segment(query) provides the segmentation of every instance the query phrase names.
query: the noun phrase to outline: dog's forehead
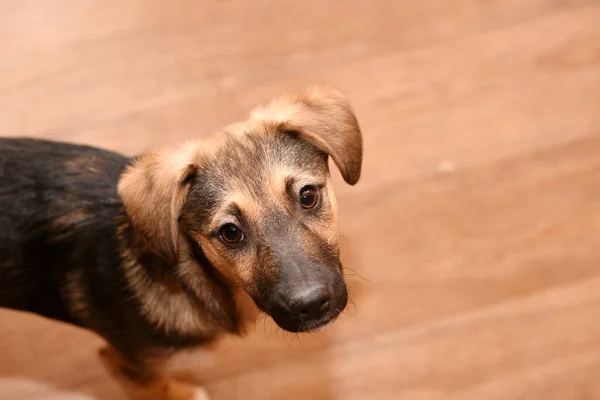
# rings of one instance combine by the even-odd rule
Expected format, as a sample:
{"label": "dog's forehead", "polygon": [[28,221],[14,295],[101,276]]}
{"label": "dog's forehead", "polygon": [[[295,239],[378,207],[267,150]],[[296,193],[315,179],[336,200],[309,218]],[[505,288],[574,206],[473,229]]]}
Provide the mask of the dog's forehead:
{"label": "dog's forehead", "polygon": [[277,132],[261,132],[238,135],[225,134],[223,139],[213,152],[206,166],[209,177],[221,181],[223,187],[248,186],[255,188],[257,183],[261,183],[261,187],[271,184],[274,178],[284,179],[288,175],[311,175],[317,177],[325,177],[328,172],[326,156],[313,146],[283,133]]}
{"label": "dog's forehead", "polygon": [[329,174],[326,155],[310,145],[285,134],[276,132],[268,132],[263,134],[223,135],[217,143],[212,143],[209,152],[205,152],[199,161],[197,172],[189,193],[185,208],[186,212],[194,214],[193,220],[207,222],[224,213],[232,204],[257,217],[273,207],[277,208],[282,204],[289,179],[293,177],[297,179],[296,184],[321,184],[326,182]]}

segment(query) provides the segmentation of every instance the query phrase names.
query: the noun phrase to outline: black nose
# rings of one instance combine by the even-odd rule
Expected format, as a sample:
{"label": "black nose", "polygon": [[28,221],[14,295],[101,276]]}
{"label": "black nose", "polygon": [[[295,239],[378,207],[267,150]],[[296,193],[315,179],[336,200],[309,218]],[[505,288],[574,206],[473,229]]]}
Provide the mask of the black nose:
{"label": "black nose", "polygon": [[290,312],[297,317],[304,320],[311,320],[320,318],[329,311],[330,307],[331,291],[325,286],[320,286],[316,287],[313,287],[300,291],[292,296],[289,305]]}

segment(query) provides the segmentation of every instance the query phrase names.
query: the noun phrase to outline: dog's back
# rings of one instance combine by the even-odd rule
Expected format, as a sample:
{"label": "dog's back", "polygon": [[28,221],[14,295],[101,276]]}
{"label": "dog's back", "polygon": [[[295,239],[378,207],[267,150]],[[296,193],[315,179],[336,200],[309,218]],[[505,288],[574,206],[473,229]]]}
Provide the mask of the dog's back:
{"label": "dog's back", "polygon": [[[119,177],[129,160],[117,154],[84,146],[28,139],[0,139],[0,306],[32,311],[53,318],[71,321],[61,288],[69,283],[64,281],[74,264],[73,259],[96,258],[103,249],[98,237],[114,237],[114,218],[122,204],[117,193],[116,185]],[[73,251],[99,253],[84,255],[74,255]]]}

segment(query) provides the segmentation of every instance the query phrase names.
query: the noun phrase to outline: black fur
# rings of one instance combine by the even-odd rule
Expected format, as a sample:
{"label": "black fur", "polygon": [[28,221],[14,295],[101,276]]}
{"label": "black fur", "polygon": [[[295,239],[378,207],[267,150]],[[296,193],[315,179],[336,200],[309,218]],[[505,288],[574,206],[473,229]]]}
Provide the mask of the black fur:
{"label": "black fur", "polygon": [[[126,220],[117,188],[119,177],[131,160],[119,154],[85,146],[28,139],[0,139],[0,306],[31,312],[91,329],[103,337],[114,346],[131,362],[136,362],[148,349],[162,351],[200,344],[211,338],[182,336],[176,333],[166,333],[150,324],[141,316],[140,307],[125,280],[123,269],[127,267],[120,257],[119,250],[123,244],[123,238],[119,237],[118,224]],[[80,278],[78,292],[85,307],[84,314],[75,312],[66,299],[67,276],[74,272]],[[150,269],[155,260],[140,260]]]}

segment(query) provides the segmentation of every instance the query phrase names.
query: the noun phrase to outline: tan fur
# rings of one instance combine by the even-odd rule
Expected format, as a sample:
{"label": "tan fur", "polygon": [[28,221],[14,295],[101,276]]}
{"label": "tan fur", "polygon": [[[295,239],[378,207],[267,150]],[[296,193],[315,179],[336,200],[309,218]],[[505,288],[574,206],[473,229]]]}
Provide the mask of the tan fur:
{"label": "tan fur", "polygon": [[[225,222],[228,218],[228,217],[225,211],[231,205],[236,205],[243,210],[250,220],[255,221],[260,217],[261,207],[261,199],[254,199],[251,194],[240,191],[236,191],[229,194],[227,201],[223,203],[220,209],[215,215],[215,221]],[[214,225],[211,229],[217,228]]]}
{"label": "tan fur", "polygon": [[309,172],[311,171],[301,171],[295,168],[288,166],[273,166],[270,175],[270,179],[268,183],[270,190],[274,197],[279,197],[283,194],[285,194],[286,188],[286,180],[289,178],[293,178],[296,182],[297,190],[304,186],[324,183],[324,177],[318,176]]}
{"label": "tan fur", "polygon": [[285,194],[286,186],[286,179],[290,177],[295,175],[293,169],[280,166],[275,166],[271,172],[270,181],[268,182],[268,186],[271,195],[275,198],[279,198]]}
{"label": "tan fur", "polygon": [[245,325],[243,326],[248,326],[256,321],[255,320],[258,314],[258,308],[252,299],[244,290],[240,288],[236,288],[234,291],[234,295],[236,306],[239,310],[241,319]]}
{"label": "tan fur", "polygon": [[[177,332],[181,334],[202,334],[208,337],[215,335],[219,331],[214,328],[214,324],[199,310],[194,302],[186,293],[174,286],[170,286],[167,282],[152,280],[146,271],[135,260],[130,251],[126,249],[123,251],[122,258],[126,266],[125,275],[129,286],[134,292],[141,306],[143,314],[148,321],[163,329],[167,332]],[[187,268],[202,268],[198,264],[190,260],[186,260],[187,264]],[[180,268],[185,269],[186,263],[182,263]]]}
{"label": "tan fur", "polygon": [[99,355],[106,369],[117,381],[128,397],[133,400],[209,400],[208,394],[204,389],[187,384],[161,375],[164,364],[163,360],[148,361],[143,367],[148,369],[144,373],[148,375],[148,378],[142,381],[136,381],[124,373],[124,369],[128,367],[125,362],[116,350],[111,345],[103,348],[99,351]]}
{"label": "tan fur", "polygon": [[176,226],[178,214],[185,200],[188,186],[186,180],[189,175],[193,173],[197,163],[199,150],[197,143],[187,143],[181,147],[160,150],[145,155],[125,171],[118,185],[118,191],[123,200],[124,205],[131,223],[135,226],[144,234],[150,248],[168,260],[173,260],[178,256],[179,240],[179,232]]}
{"label": "tan fur", "polygon": [[[319,237],[325,241],[330,246],[335,249],[339,249],[339,237],[337,223],[337,209],[335,196],[330,181],[321,193],[323,205],[323,210],[319,219],[306,222],[310,228],[312,232],[317,233]],[[301,236],[300,238],[304,248],[309,255],[314,256],[319,253],[319,244],[307,237]]]}
{"label": "tan fur", "polygon": [[[199,243],[205,254],[212,263],[227,279],[233,285],[237,285],[247,283],[251,281],[252,277],[254,261],[253,259],[237,260],[233,263],[224,257],[221,251],[215,247],[212,241],[200,235],[195,238]],[[243,211],[247,218],[252,222],[257,222],[261,216],[261,210],[259,202],[243,191],[237,191],[232,193],[227,202],[223,203],[220,210],[217,211],[213,219],[214,225],[208,227],[208,230],[214,230],[226,222],[230,221],[230,216],[224,212],[230,205],[234,204]]]}
{"label": "tan fur", "polygon": [[326,185],[328,197],[333,213],[337,223],[337,216],[338,212],[337,199],[334,190],[332,182],[330,178],[328,178],[327,181]]}
{"label": "tan fur", "polygon": [[323,195],[328,204],[329,210],[331,210],[327,214],[327,218],[324,218],[316,229],[326,241],[329,244],[337,247],[339,244],[339,234],[337,220],[338,209],[337,206],[337,200],[333,188],[331,180],[328,179]]}
{"label": "tan fur", "polygon": [[[324,216],[318,221],[308,223],[313,225],[313,231],[318,233],[322,237],[332,246],[336,247],[339,241],[337,225],[337,202],[330,178],[326,178],[325,186],[321,194],[324,207]],[[286,199],[285,186],[286,178],[293,177],[296,181],[295,187],[297,192],[303,187],[310,184],[314,184],[320,178],[309,174],[305,171],[296,171],[290,168],[274,168],[271,176],[270,187],[273,198],[281,201]],[[309,248],[311,243],[305,243]]]}
{"label": "tan fur", "polygon": [[98,166],[94,164],[95,160],[94,158],[86,157],[76,157],[68,160],[64,162],[63,166],[70,170],[74,173],[80,174],[83,172],[88,172],[94,174],[99,172]]}
{"label": "tan fur", "polygon": [[68,213],[57,214],[54,217],[55,211],[49,211],[51,224],[54,234],[50,240],[53,242],[59,242],[71,234],[71,232],[74,226],[85,223],[89,220],[90,216],[84,209],[76,209]]}
{"label": "tan fur", "polygon": [[89,214],[84,210],[79,209],[72,212],[66,214],[62,214],[53,220],[53,225],[56,229],[67,228],[77,224],[83,222],[88,218],[89,218]]}
{"label": "tan fur", "polygon": [[84,296],[82,277],[82,272],[76,270],[68,273],[66,276],[63,295],[69,305],[69,309],[77,319],[84,319],[88,316],[87,303]]}
{"label": "tan fur", "polygon": [[251,114],[251,120],[258,121],[277,126],[283,130],[296,131],[303,137],[331,156],[348,184],[354,184],[358,182],[361,173],[362,157],[362,136],[357,119],[346,97],[340,92],[329,88],[316,86],[307,90],[302,95],[281,97],[271,102],[268,106],[255,109]]}
{"label": "tan fur", "polygon": [[198,237],[197,239],[206,255],[211,262],[227,280],[232,286],[240,286],[251,282],[252,278],[254,262],[255,260],[252,258],[245,257],[232,260],[225,258],[222,252],[217,249],[211,241],[203,237]]}
{"label": "tan fur", "polygon": [[70,229],[75,225],[79,224],[86,221],[89,217],[89,214],[84,210],[80,209],[76,209],[71,212],[61,214],[56,217],[52,219],[52,227],[57,231],[66,231]]}

